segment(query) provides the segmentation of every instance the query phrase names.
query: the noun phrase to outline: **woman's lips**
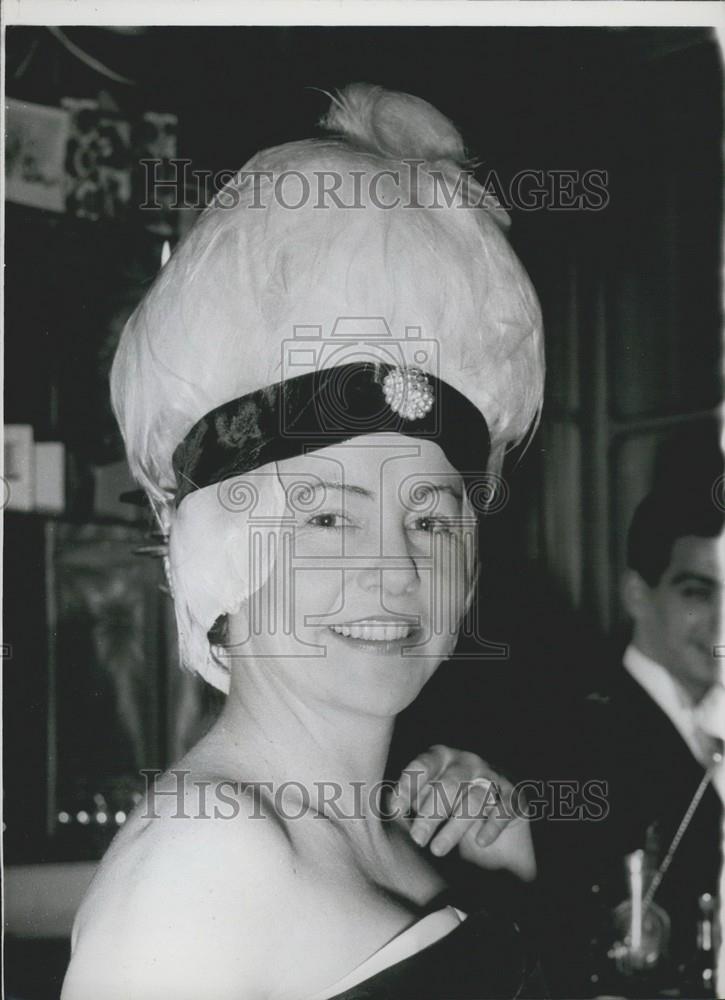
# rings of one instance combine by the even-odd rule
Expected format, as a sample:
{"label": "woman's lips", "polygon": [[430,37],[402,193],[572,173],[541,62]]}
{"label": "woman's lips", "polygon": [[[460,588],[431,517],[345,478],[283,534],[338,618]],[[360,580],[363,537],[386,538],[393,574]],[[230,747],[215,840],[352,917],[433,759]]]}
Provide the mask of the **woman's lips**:
{"label": "woman's lips", "polygon": [[417,644],[420,640],[420,615],[399,615],[381,612],[352,620],[329,624],[327,627],[339,641],[357,647],[363,647],[371,651],[384,652],[399,652],[404,645]]}
{"label": "woman's lips", "polygon": [[332,631],[346,638],[376,642],[390,642],[403,640],[409,637],[415,627],[412,622],[399,621],[395,622],[376,619],[368,619],[360,621],[329,626]]}

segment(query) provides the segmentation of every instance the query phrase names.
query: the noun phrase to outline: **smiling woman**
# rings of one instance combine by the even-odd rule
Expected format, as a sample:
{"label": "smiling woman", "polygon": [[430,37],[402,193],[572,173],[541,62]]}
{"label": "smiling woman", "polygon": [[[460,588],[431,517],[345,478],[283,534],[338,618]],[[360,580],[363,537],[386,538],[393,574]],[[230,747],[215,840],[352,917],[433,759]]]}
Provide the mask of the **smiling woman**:
{"label": "smiling woman", "polygon": [[[462,140],[450,122],[422,100],[357,84],[335,98],[325,125],[340,137],[296,143],[259,153],[217,199],[174,254],[124,331],[113,369],[111,392],[132,468],[170,539],[167,568],[174,596],[183,664],[228,693],[224,709],[210,732],[157,783],[115,840],[77,918],[63,1000],[302,998],[520,996],[530,978],[527,950],[513,927],[442,902],[445,885],[397,814],[386,819],[373,805],[384,772],[394,720],[454,650],[462,618],[474,598],[477,506],[507,447],[523,439],[540,412],[543,377],[542,324],[534,291],[503,234],[509,220],[486,191],[467,205],[437,204],[429,197],[444,175],[456,191],[464,157]],[[306,178],[318,170],[335,171],[342,193],[375,191],[380,201],[320,206],[275,202],[275,177],[293,172]],[[420,160],[415,192],[402,189],[411,182],[404,158]],[[312,806],[310,790],[322,786],[332,792]]]}

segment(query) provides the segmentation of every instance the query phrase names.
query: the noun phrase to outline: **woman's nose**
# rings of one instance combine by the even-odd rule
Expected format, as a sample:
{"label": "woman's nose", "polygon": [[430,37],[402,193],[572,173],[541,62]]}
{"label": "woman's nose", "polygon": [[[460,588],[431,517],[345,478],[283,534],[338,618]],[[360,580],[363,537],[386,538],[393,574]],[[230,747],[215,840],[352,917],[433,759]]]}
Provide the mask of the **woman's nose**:
{"label": "woman's nose", "polygon": [[376,589],[396,597],[411,592],[419,585],[420,577],[416,562],[409,550],[407,539],[404,532],[389,530],[382,532],[379,553],[366,559],[367,564],[359,570],[358,582],[361,588],[367,590]]}
{"label": "woman's nose", "polygon": [[411,593],[419,586],[419,576],[414,560],[407,556],[380,558],[375,566],[368,566],[359,571],[358,582],[361,589],[369,591],[377,590],[381,593],[386,593],[392,596],[401,596],[407,593]]}

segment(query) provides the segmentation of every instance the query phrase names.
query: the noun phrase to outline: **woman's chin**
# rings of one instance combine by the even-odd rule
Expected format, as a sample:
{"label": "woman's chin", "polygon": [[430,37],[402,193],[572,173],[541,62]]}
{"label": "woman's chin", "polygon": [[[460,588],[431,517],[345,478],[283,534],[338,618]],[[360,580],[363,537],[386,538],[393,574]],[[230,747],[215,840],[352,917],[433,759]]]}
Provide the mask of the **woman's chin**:
{"label": "woman's chin", "polygon": [[344,674],[345,700],[350,701],[352,696],[360,695],[354,700],[367,701],[367,692],[371,698],[371,708],[395,715],[412,703],[445,657],[444,653],[423,652],[420,629],[403,639],[373,639],[344,636],[326,628],[324,637],[317,637],[316,644],[325,646],[325,658]]}

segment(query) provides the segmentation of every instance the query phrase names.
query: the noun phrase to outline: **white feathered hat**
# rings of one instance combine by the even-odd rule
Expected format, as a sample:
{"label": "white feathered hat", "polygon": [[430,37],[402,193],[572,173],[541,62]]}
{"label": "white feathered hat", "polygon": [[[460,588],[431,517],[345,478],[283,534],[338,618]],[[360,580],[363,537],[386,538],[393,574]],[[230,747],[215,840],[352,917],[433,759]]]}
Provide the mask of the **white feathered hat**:
{"label": "white feathered hat", "polygon": [[[537,298],[527,275],[505,236],[509,217],[467,172],[464,145],[455,127],[427,101],[357,83],[335,96],[322,124],[333,136],[288,144],[259,152],[217,196],[172,256],[125,327],[111,373],[112,398],[134,476],[144,488],[163,527],[170,532],[170,566],[183,664],[226,691],[229,671],[211,655],[207,633],[219,616],[237,609],[261,581],[249,579],[244,518],[220,502],[214,484],[241,474],[234,462],[197,481],[195,475],[207,459],[199,426],[233,442],[249,475],[275,453],[260,447],[254,407],[225,412],[224,405],[265,398],[264,393],[297,378],[357,363],[380,364],[387,376],[386,399],[418,392],[426,405],[429,379],[436,380],[463,397],[484,420],[479,466],[498,471],[506,448],[523,440],[540,413],[544,374],[542,322]],[[254,489],[270,511],[282,512],[285,502],[276,479],[259,473]],[[457,433],[471,437],[470,427],[461,426]],[[404,416],[408,402],[394,404]],[[195,473],[188,476],[190,453]]]}

